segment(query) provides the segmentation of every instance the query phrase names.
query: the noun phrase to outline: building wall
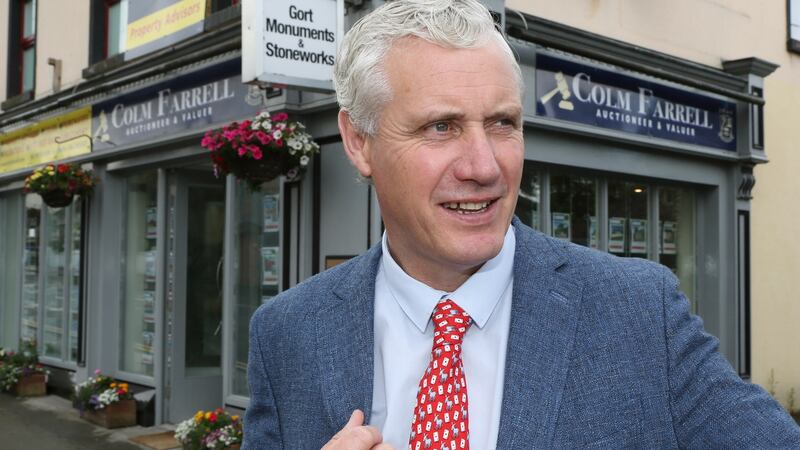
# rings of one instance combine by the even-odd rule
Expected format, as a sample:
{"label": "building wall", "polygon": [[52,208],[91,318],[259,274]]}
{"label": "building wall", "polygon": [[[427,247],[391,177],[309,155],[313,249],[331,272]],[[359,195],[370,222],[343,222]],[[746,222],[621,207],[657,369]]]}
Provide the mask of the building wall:
{"label": "building wall", "polygon": [[78,84],[82,78],[81,72],[89,63],[89,32],[90,2],[86,0],[77,1],[49,0],[38,0],[37,30],[36,73],[35,89],[36,99],[52,93],[54,72],[53,67],[48,65],[48,58],[54,58],[62,60],[62,75],[61,88],[65,89]]}
{"label": "building wall", "polygon": [[797,148],[800,137],[800,108],[800,55],[786,51],[787,14],[785,1],[757,2],[746,0],[675,0],[667,2],[655,0],[506,0],[506,7],[668,54],[718,68],[723,61],[754,56],[781,65],[778,70],[766,78],[765,141],[769,163],[755,168],[757,183],[753,193],[751,239],[752,293],[752,375],[754,381],[766,387],[772,369],[777,383],[777,397],[786,405],[789,388],[794,387],[800,403],[800,361],[797,357],[798,327],[800,323],[800,296],[793,282],[800,269],[800,205],[795,194],[800,188],[800,153]]}

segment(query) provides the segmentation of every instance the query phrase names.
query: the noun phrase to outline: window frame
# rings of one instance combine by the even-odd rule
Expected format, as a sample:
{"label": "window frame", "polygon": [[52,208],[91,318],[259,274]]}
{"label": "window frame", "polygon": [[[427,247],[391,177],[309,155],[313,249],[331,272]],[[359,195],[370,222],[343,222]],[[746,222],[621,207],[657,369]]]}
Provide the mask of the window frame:
{"label": "window frame", "polygon": [[787,50],[796,53],[800,53],[800,23],[794,24],[799,28],[797,37],[792,35],[792,13],[794,9],[800,16],[800,0],[787,0],[786,8],[787,24]]}
{"label": "window frame", "polygon": [[[123,52],[121,50],[113,55],[109,55],[110,22],[109,17],[111,7],[119,4],[121,9],[123,7],[122,0],[103,0],[103,27],[102,31],[103,37],[103,46],[102,59],[107,59],[112,56]],[[121,13],[119,17],[123,17]]]}
{"label": "window frame", "polygon": [[[85,363],[84,307],[86,296],[86,233],[87,205],[83,198],[77,198],[74,203],[65,208],[64,231],[63,236],[65,253],[63,289],[64,293],[62,302],[63,318],[61,329],[62,336],[60,357],[45,355],[44,348],[45,316],[47,307],[45,284],[47,257],[47,229],[48,217],[52,212],[49,207],[42,203],[39,210],[39,221],[37,225],[39,237],[37,253],[37,293],[36,297],[37,311],[35,339],[40,361],[50,366],[73,370]],[[70,355],[70,305],[73,301],[69,283],[75,262],[72,258],[73,243],[71,239],[71,231],[75,220],[80,220],[80,257],[78,263],[78,285],[76,341],[77,352],[73,361]],[[22,325],[24,304],[20,296],[20,326],[19,331],[21,337],[24,326]],[[23,213],[23,229],[27,233],[29,224],[27,213]],[[23,196],[23,208],[28,208]],[[37,195],[28,192],[27,196]]]}
{"label": "window frame", "polygon": [[[20,80],[18,94],[21,94],[27,91],[32,91],[35,89],[36,67],[36,48],[37,16],[37,9],[38,5],[36,0],[19,0],[20,5],[19,12],[19,52],[18,50],[19,74]],[[30,89],[25,89],[25,52],[32,49],[34,57],[32,69],[32,81]],[[25,35],[25,26],[26,16],[25,14],[26,6],[29,2],[32,3],[32,7],[33,21],[32,19],[33,33],[30,35]]]}

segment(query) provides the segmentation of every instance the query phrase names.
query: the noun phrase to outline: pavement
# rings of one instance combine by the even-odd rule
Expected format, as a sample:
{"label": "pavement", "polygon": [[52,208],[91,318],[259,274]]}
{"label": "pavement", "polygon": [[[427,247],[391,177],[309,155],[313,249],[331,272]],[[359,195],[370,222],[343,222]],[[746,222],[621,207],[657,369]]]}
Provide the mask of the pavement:
{"label": "pavement", "polygon": [[0,394],[0,448],[7,450],[49,449],[78,450],[136,450],[153,448],[128,441],[133,437],[173,430],[170,426],[141,427],[137,426],[111,430],[100,427],[81,419],[69,400],[55,395],[39,397],[18,398],[8,394]]}

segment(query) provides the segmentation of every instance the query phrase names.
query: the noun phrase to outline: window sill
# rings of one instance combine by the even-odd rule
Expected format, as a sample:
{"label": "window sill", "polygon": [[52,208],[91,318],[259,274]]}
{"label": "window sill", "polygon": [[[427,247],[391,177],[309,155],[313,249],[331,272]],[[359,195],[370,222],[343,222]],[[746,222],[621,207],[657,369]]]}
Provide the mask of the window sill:
{"label": "window sill", "polygon": [[124,53],[120,53],[98,62],[97,62],[82,70],[82,77],[88,80],[94,78],[119,67],[124,64]]}
{"label": "window sill", "polygon": [[7,99],[0,104],[0,109],[6,111],[20,105],[33,100],[34,98],[33,90],[29,90],[22,93],[13,97]]}
{"label": "window sill", "polygon": [[798,53],[800,53],[800,40],[793,39],[789,39],[787,42],[787,47],[788,51]]}

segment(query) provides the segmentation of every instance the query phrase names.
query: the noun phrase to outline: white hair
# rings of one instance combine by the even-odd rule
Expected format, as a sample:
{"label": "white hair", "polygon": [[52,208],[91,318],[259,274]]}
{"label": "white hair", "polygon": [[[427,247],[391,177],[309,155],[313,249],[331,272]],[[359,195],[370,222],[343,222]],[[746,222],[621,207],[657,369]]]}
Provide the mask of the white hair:
{"label": "white hair", "polygon": [[384,58],[394,42],[403,37],[414,36],[447,48],[474,48],[496,43],[500,51],[507,55],[522,95],[522,78],[519,66],[510,47],[496,27],[488,10],[476,0],[396,0],[384,4],[356,22],[343,39],[336,58],[333,81],[340,108],[347,112],[354,127],[360,133],[374,136],[377,132],[381,107],[392,97],[390,84],[384,69]]}

